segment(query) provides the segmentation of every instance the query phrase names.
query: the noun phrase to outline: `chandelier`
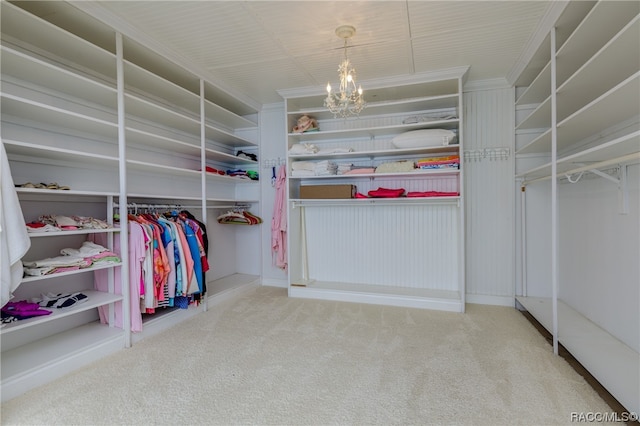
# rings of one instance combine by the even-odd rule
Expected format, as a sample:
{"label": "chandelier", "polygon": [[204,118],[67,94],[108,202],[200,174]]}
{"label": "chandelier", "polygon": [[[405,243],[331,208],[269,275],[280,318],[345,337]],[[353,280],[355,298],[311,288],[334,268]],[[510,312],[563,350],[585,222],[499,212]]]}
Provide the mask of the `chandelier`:
{"label": "chandelier", "polygon": [[338,72],[340,83],[340,91],[337,93],[332,93],[332,89],[329,82],[326,87],[327,93],[324,104],[335,117],[347,118],[352,115],[357,116],[364,108],[366,104],[363,97],[363,92],[361,86],[356,87],[356,72],[352,65],[347,57],[347,40],[355,34],[355,27],[346,25],[338,27],[335,31],[336,35],[344,40],[344,58],[338,68]]}

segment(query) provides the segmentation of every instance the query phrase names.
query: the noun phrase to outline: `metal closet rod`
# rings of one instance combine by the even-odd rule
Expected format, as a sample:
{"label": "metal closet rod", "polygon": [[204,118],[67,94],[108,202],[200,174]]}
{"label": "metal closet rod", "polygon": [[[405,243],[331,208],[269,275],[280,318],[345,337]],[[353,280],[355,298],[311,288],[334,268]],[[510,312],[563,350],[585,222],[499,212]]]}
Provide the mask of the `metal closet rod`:
{"label": "metal closet rod", "polygon": [[[202,208],[202,205],[193,205],[171,204],[154,204],[132,203],[128,203],[126,208],[140,208],[163,209],[175,209]],[[218,205],[206,206],[206,208],[217,209],[240,208],[248,208],[250,205],[246,203],[237,203],[235,204]],[[120,208],[119,204],[114,203],[113,208]]]}

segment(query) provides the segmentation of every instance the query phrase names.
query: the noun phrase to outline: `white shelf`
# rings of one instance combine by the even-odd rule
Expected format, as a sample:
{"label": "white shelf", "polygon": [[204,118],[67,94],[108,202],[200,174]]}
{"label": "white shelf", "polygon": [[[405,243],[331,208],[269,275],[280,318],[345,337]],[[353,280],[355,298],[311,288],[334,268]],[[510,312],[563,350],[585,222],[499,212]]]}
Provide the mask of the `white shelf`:
{"label": "white shelf", "polygon": [[16,80],[26,83],[30,86],[37,86],[46,87],[51,92],[62,93],[75,98],[88,100],[95,102],[112,109],[116,109],[116,89],[103,82],[73,72],[54,64],[42,60],[5,46],[0,46],[1,50],[2,72],[4,76],[10,76]]}
{"label": "white shelf", "polygon": [[[360,115],[363,118],[373,115],[387,114],[392,113],[414,113],[418,111],[430,109],[449,109],[458,107],[458,94],[448,94],[446,95],[419,97],[406,99],[376,102],[368,102],[366,107]],[[325,108],[311,107],[288,112],[289,120],[290,124],[294,123],[300,115],[310,115],[319,120],[334,119],[334,115]]]}
{"label": "white shelf", "polygon": [[250,159],[239,157],[235,155],[230,154],[206,148],[206,159],[209,161],[213,161],[230,165],[256,166],[260,165],[259,163]]}
{"label": "white shelf", "polygon": [[130,93],[125,93],[125,111],[127,115],[127,126],[131,127],[135,127],[131,122],[141,118],[147,124],[151,124],[160,127],[164,129],[175,130],[197,137],[200,133],[200,120],[195,116],[191,116],[180,113],[165,106],[152,101]]}
{"label": "white shelf", "polygon": [[90,272],[122,266],[122,264],[118,262],[119,263],[111,263],[103,265],[93,265],[89,267],[71,271],[50,274],[46,275],[38,276],[26,276],[22,279],[22,283],[39,281],[73,275]]}
{"label": "white shelf", "polygon": [[205,126],[205,133],[207,141],[207,144],[214,143],[236,148],[247,147],[254,147],[258,145],[254,142],[238,136],[225,130],[215,127],[208,121]]}
{"label": "white shelf", "polygon": [[68,308],[43,308],[52,311],[50,315],[35,317],[6,324],[3,325],[0,331],[3,335],[12,332],[24,329],[25,328],[40,325],[47,322],[52,321],[102,306],[123,300],[123,296],[115,294],[111,294],[92,290],[81,290],[82,293],[88,296],[85,302],[79,303]]}
{"label": "white shelf", "polygon": [[115,55],[85,40],[15,6],[7,2],[2,2],[2,26],[3,42],[6,38],[10,42],[18,41],[21,45],[25,44],[30,50],[34,50],[38,53],[45,54],[53,59],[70,61],[79,68],[91,70],[100,75],[106,76],[112,81],[116,81],[116,62]]}
{"label": "white shelf", "polygon": [[49,232],[29,232],[29,236],[32,238],[47,237],[51,237],[73,235],[85,235],[92,234],[111,233],[115,233],[120,232],[120,228],[105,228],[103,229],[90,229],[68,230],[64,230]]}
{"label": "white shelf", "polygon": [[411,124],[403,124],[387,126],[348,129],[310,132],[304,133],[288,133],[289,139],[296,142],[307,142],[319,140],[324,140],[344,138],[369,137],[386,136],[393,136],[406,131],[421,129],[432,129],[436,128],[443,129],[454,129],[459,127],[459,119],[450,119]]}
{"label": "white shelf", "polygon": [[49,160],[64,162],[82,161],[85,165],[86,163],[115,165],[117,167],[118,158],[113,156],[93,154],[72,149],[49,147],[41,144],[24,142],[3,138],[3,142],[5,145],[8,155],[18,155],[26,157],[43,157]]}
{"label": "white shelf", "polygon": [[[55,190],[31,188],[22,188],[20,187],[15,190],[20,194],[31,194],[38,197],[37,199],[46,200],[50,196],[58,198],[57,197],[79,199],[77,198],[98,197],[104,199],[104,197],[111,197],[109,196],[117,197],[119,193],[115,192],[94,191],[68,190]],[[47,196],[46,198],[42,198],[42,196]]]}
{"label": "white shelf", "polygon": [[[573,168],[580,167],[586,163],[597,163],[611,159],[620,158],[640,151],[640,130],[602,144],[568,156],[561,158],[557,161],[557,171],[559,175],[569,172]],[[527,178],[527,180],[537,179],[551,176],[551,163],[547,163],[543,165],[515,175],[519,178]]]}
{"label": "white shelf", "polygon": [[304,283],[303,279],[292,279],[289,293],[289,297],[311,298],[324,300],[347,301],[362,303],[375,304],[439,310],[454,312],[464,312],[464,307],[459,292],[442,290],[424,289],[405,287],[350,283],[313,281],[305,286],[297,283]]}
{"label": "white shelf", "polygon": [[[588,14],[563,45],[557,51],[557,79],[558,85],[562,85],[581,65],[585,63],[621,29],[629,20],[640,12],[639,2],[611,2],[603,1],[595,4]],[[631,51],[623,51],[627,55],[637,54],[637,38],[636,45]]]}
{"label": "white shelf", "polygon": [[149,71],[129,61],[124,61],[124,73],[125,89],[130,92],[135,93],[144,98],[153,98],[157,102],[163,104],[168,108],[182,109],[187,114],[197,116],[200,114],[200,99],[199,95],[188,90]]}
{"label": "white shelf", "polygon": [[[637,95],[640,91],[640,71],[636,73],[607,92],[558,123],[557,136],[557,150],[561,151],[571,145],[580,142],[589,136],[595,134],[616,124],[640,114],[640,103]],[[551,148],[551,132],[547,131],[543,134],[516,152],[518,154],[549,152]]]}
{"label": "white shelf", "polygon": [[121,349],[125,346],[124,335],[121,329],[110,327],[94,322],[6,351],[2,351],[2,400],[4,401],[19,395],[36,386],[43,384],[102,357]]}
{"label": "white shelf", "polygon": [[[48,104],[30,100],[22,97],[9,94],[5,92],[1,94],[1,106],[3,114],[16,117],[20,117],[37,123],[40,125],[47,125],[57,128],[65,127],[80,132],[101,136],[105,138],[113,138],[117,137],[117,124],[108,117],[104,117],[100,118],[58,107],[53,107]],[[7,86],[3,84],[3,90]]]}
{"label": "white shelf", "polygon": [[337,179],[354,180],[365,178],[378,179],[409,178],[422,178],[440,176],[456,176],[460,174],[460,169],[438,169],[424,170],[414,169],[415,171],[399,173],[378,173],[356,174],[329,175],[325,176],[289,176],[289,180],[316,180],[320,181],[325,180],[333,180]]}
{"label": "white shelf", "polygon": [[[638,16],[581,67],[558,88],[558,116],[560,121],[617,85],[638,71],[638,63],[640,63],[640,51],[638,47],[640,38],[640,16]],[[619,61],[620,52],[626,52],[624,61]],[[611,63],[617,63],[613,68]]]}
{"label": "white shelf", "polygon": [[[190,156],[200,156],[201,149],[200,146],[186,141],[186,138],[180,139],[176,137],[168,137],[161,134],[148,131],[141,128],[138,123],[131,123],[126,128],[126,138],[128,147],[144,147],[147,149],[156,149],[169,151]],[[139,127],[132,127],[137,125]]]}
{"label": "white shelf", "polygon": [[333,199],[289,199],[290,202],[293,207],[324,207],[340,205],[341,206],[368,206],[373,205],[377,206],[384,205],[423,205],[446,204],[446,205],[459,204],[460,200],[460,196],[444,196],[442,197],[407,197],[385,198],[373,198]]}
{"label": "white shelf", "polygon": [[537,104],[541,103],[551,95],[551,70],[550,63],[547,64],[529,86],[516,101],[516,106],[519,106],[531,104]]}
{"label": "white shelf", "polygon": [[232,129],[256,128],[257,124],[249,119],[245,118],[217,105],[206,99],[205,100],[205,116],[209,119],[222,124]]}
{"label": "white shelf", "polygon": [[148,171],[156,173],[162,175],[167,175],[191,177],[199,177],[201,174],[201,172],[197,170],[193,170],[170,166],[154,163],[150,163],[142,161],[134,160],[127,160],[127,165],[133,170],[144,171]]}
{"label": "white shelf", "polygon": [[315,160],[332,159],[369,158],[369,159],[381,157],[386,157],[408,155],[427,155],[447,153],[459,153],[459,144],[452,144],[450,145],[426,147],[403,149],[387,149],[377,150],[357,151],[342,153],[329,153],[325,154],[321,153],[311,154],[287,155],[290,160]]}
{"label": "white shelf", "polygon": [[[609,333],[578,312],[562,301],[558,299],[558,340],[605,388],[628,409],[640,413],[640,354],[614,337]],[[517,300],[528,312],[550,332],[553,333],[552,301],[548,298],[522,297],[518,296]]]}
{"label": "white shelf", "polygon": [[551,98],[548,97],[534,109],[529,116],[526,117],[521,123],[516,126],[516,131],[527,129],[548,129],[551,125]]}

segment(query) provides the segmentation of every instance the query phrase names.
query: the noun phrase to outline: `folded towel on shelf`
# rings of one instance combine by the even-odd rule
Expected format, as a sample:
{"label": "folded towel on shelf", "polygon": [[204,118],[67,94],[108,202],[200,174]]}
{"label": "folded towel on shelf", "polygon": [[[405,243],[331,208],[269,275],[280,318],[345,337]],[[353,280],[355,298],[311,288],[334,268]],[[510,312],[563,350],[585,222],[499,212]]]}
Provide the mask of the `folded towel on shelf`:
{"label": "folded towel on shelf", "polygon": [[338,166],[334,161],[324,160],[315,163],[315,171],[316,175],[320,176],[331,175],[336,175]]}
{"label": "folded towel on shelf", "polygon": [[292,170],[291,175],[291,177],[303,177],[316,176],[316,175],[315,171],[309,170]]}
{"label": "folded towel on shelf", "polygon": [[292,155],[313,154],[317,153],[319,150],[315,145],[308,143],[298,143],[291,146],[288,152]]}
{"label": "folded towel on shelf", "polygon": [[375,169],[373,168],[352,168],[352,169],[344,173],[345,175],[358,174],[371,174],[375,172]]}
{"label": "folded towel on shelf", "polygon": [[413,161],[403,160],[401,161],[396,161],[383,163],[376,167],[375,173],[393,173],[410,172],[415,169]]}
{"label": "folded towel on shelf", "polygon": [[312,161],[296,161],[291,163],[292,170],[309,170],[314,171],[316,166],[316,163]]}

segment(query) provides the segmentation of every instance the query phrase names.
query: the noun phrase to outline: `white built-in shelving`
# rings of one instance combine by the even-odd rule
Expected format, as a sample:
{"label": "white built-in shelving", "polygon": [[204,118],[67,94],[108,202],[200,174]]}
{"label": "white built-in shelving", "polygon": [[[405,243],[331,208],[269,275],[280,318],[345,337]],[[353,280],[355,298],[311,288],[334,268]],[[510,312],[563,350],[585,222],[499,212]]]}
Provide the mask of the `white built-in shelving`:
{"label": "white built-in shelving", "polygon": [[[583,246],[598,252],[586,235],[578,235],[562,228],[562,224],[575,223],[592,217],[572,209],[578,202],[570,189],[559,184],[595,185],[593,179],[585,179],[584,174],[613,182],[608,185],[614,196],[608,198],[602,190],[589,193],[593,197],[620,199],[618,215],[638,215],[637,211],[629,207],[628,167],[640,165],[640,6],[637,2],[586,2],[572,1],[567,3],[561,16],[516,84],[520,96],[516,99],[516,111],[521,113],[516,128],[517,179],[521,187],[521,288],[516,299],[553,335],[554,351],[562,343],[625,408],[634,412],[640,411],[640,356],[637,348],[638,320],[621,324],[606,319],[616,317],[618,309],[630,300],[637,299],[637,283],[628,269],[614,282],[598,282],[596,278],[575,284],[580,271],[572,270],[565,250],[572,248],[571,256],[579,256],[586,251],[574,249]],[[608,238],[618,238],[620,242],[606,249],[621,251],[598,256],[599,269],[624,271],[629,265],[611,259],[628,257],[627,249],[635,247],[624,242],[628,236],[611,234]],[[548,241],[542,244],[526,232],[533,224],[549,227]],[[539,200],[542,192],[550,207],[548,218],[539,217],[539,206],[530,206],[531,200]],[[612,218],[602,213],[603,222],[590,225],[607,227],[614,234],[610,221],[622,222],[622,217]],[[549,280],[529,279],[531,271],[549,270]],[[615,309],[601,298],[605,296],[619,302]],[[536,196],[528,199],[529,187]],[[637,259],[639,252],[630,256]],[[576,241],[567,241],[569,235]],[[530,211],[538,211],[531,217]]]}
{"label": "white built-in shelving", "polygon": [[[186,208],[208,226],[209,238],[218,242],[209,250],[211,269],[206,276],[210,296],[223,296],[254,286],[260,282],[260,255],[252,250],[260,245],[260,227],[235,227],[219,225],[215,220],[222,209],[238,206],[258,210],[260,201],[259,181],[208,172],[208,167],[223,171],[239,169],[258,171],[259,161],[238,155],[241,151],[259,155],[259,104],[212,83],[180,62],[157,52],[119,26],[120,22],[94,11],[92,4],[49,3],[45,10],[40,2],[2,2],[1,85],[2,136],[15,184],[56,183],[70,190],[17,188],[26,221],[35,220],[42,214],[79,214],[83,212],[95,217],[136,210],[137,206]],[[30,297],[50,291],[83,290],[90,296],[87,302],[54,315],[2,327],[2,393],[3,401],[100,357],[130,345],[132,337],[128,330],[98,323],[97,308],[121,302],[124,310],[131,301],[111,290],[107,293],[93,291],[93,270],[126,267],[126,259],[119,264],[24,279],[17,294]],[[29,256],[53,256],[61,245],[76,244],[103,232],[111,245],[117,238],[125,248],[126,234],[115,228],[96,230],[80,230],[30,235],[32,246]],[[207,299],[197,309],[179,310],[151,321],[149,335],[199,312],[207,306]],[[126,289],[126,273],[121,276]],[[243,253],[242,245],[251,247]]]}
{"label": "white built-in shelving", "polygon": [[[302,297],[427,308],[464,312],[464,249],[462,169],[417,170],[393,173],[338,174],[299,176],[291,174],[296,161],[330,161],[374,168],[385,162],[404,161],[414,162],[422,158],[462,154],[462,84],[467,68],[460,68],[447,75],[420,76],[414,79],[382,84],[366,90],[365,97],[373,99],[357,118],[337,119],[322,105],[323,97],[320,93],[281,92],[286,101],[287,151],[295,144],[314,144],[319,152],[305,154],[289,153],[287,158],[288,246],[289,296]],[[361,195],[378,188],[403,188],[407,191],[439,191],[460,194],[455,196],[429,197],[310,199],[299,196],[301,186],[320,185],[353,185]],[[391,139],[402,133],[418,129],[447,129],[457,133],[457,139],[448,145],[396,148]],[[320,130],[302,133],[292,131],[301,115],[308,115],[317,120]],[[390,276],[387,264],[396,264],[406,272]],[[434,261],[441,262],[438,274],[426,273]],[[373,252],[384,253],[383,260]],[[379,244],[386,244],[388,249],[381,248]]]}

